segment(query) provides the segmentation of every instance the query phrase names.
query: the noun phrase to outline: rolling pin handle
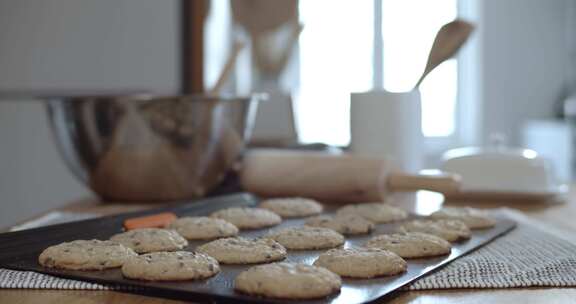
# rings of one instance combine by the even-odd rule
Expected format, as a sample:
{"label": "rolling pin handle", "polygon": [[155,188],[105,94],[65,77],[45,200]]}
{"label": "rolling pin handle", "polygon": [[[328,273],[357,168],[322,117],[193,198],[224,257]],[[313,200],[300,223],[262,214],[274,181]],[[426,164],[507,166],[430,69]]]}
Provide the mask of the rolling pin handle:
{"label": "rolling pin handle", "polygon": [[389,191],[406,191],[427,190],[437,192],[444,194],[452,194],[459,191],[461,183],[461,177],[456,174],[441,172],[442,173],[431,174],[409,175],[410,174],[394,173],[390,174],[387,180],[387,184]]}

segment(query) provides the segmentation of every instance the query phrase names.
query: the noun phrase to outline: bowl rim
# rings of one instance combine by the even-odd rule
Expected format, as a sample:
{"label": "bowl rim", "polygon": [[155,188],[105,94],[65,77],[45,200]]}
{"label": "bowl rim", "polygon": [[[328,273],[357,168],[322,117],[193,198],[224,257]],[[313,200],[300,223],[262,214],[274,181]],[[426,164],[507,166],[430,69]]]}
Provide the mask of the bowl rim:
{"label": "bowl rim", "polygon": [[127,98],[135,97],[134,100],[144,100],[148,101],[158,99],[158,100],[165,99],[179,99],[194,102],[219,101],[229,102],[242,101],[252,101],[256,100],[261,101],[266,101],[269,97],[267,93],[252,93],[248,95],[244,95],[222,94],[214,95],[216,94],[190,94],[176,95],[150,94],[144,93],[146,94],[134,95],[128,95]]}
{"label": "bowl rim", "polygon": [[137,101],[159,99],[186,99],[193,102],[201,102],[218,100],[226,102],[245,101],[266,101],[269,97],[267,93],[259,92],[255,92],[244,95],[235,95],[226,93],[222,94],[204,94],[200,93],[186,94],[168,94],[155,92],[147,90],[0,90],[0,100],[25,100],[48,101],[86,99],[100,99],[101,102],[123,100],[133,100]]}

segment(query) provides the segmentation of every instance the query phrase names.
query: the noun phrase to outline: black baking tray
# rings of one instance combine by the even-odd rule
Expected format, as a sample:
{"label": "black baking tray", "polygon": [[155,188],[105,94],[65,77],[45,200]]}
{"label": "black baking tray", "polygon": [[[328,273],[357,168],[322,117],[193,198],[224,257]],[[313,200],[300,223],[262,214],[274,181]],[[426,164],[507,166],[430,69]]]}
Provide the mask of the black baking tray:
{"label": "black baking tray", "polygon": [[[251,265],[221,265],[221,273],[210,279],[199,281],[173,282],[147,282],[123,278],[119,269],[100,271],[75,271],[48,269],[40,266],[37,262],[37,257],[45,247],[63,242],[79,239],[107,239],[113,234],[121,232],[123,221],[128,218],[166,211],[170,211],[180,216],[191,215],[205,215],[222,208],[237,206],[256,206],[259,200],[255,196],[245,193],[231,195],[221,196],[187,203],[175,204],[151,210],[123,214],[14,232],[0,234],[0,266],[9,269],[32,271],[67,278],[117,286],[130,292],[168,298],[199,302],[222,303],[261,303],[265,302],[282,303],[292,302],[305,303],[342,303],[351,304],[371,302],[391,296],[393,292],[427,274],[437,270],[452,261],[486,244],[513,229],[516,225],[513,221],[503,218],[498,218],[495,228],[474,231],[471,240],[453,244],[451,255],[425,259],[408,259],[408,272],[401,275],[371,279],[344,279],[341,292],[330,297],[309,301],[295,301],[266,299],[240,294],[233,290],[233,283],[236,275]],[[381,233],[393,231],[397,223],[377,225],[372,235],[347,237],[345,246],[359,246],[372,236]],[[287,261],[311,264],[323,250],[289,251]],[[256,237],[266,233],[269,229],[242,231],[241,236]],[[303,219],[289,219],[273,229],[302,224]],[[187,250],[192,250],[202,242],[191,242]]]}

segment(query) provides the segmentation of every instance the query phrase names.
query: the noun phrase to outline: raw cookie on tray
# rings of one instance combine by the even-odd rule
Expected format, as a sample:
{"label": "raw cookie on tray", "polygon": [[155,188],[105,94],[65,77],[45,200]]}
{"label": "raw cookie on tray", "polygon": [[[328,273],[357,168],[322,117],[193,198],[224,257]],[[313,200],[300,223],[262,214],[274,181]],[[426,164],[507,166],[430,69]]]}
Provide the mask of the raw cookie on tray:
{"label": "raw cookie on tray", "polygon": [[117,234],[111,237],[110,240],[120,243],[131,248],[138,253],[145,253],[161,251],[175,251],[180,250],[187,246],[188,244],[187,240],[175,231],[166,229],[154,228],[143,228],[139,229],[136,229]]}
{"label": "raw cookie on tray", "polygon": [[323,206],[318,202],[312,199],[303,198],[299,197],[290,197],[288,198],[277,198],[267,199],[261,202],[260,207],[267,209],[275,213],[284,218],[302,217],[315,215],[320,214],[323,210]]}
{"label": "raw cookie on tray", "polygon": [[464,222],[458,220],[440,219],[438,220],[422,219],[420,220],[415,220],[401,224],[398,229],[399,232],[420,232],[435,235],[444,239],[450,242],[454,242],[469,239],[471,236],[471,232]]}
{"label": "raw cookie on tray", "polygon": [[269,232],[268,234],[263,237],[269,238],[274,240],[281,244],[288,249],[299,250],[308,250],[332,248],[337,247],[344,244],[345,238],[339,233],[331,229],[318,227],[300,226],[295,227],[290,227]]}
{"label": "raw cookie on tray", "polygon": [[315,227],[319,227],[328,228],[345,235],[350,235],[367,234],[371,232],[375,227],[374,223],[368,220],[361,216],[354,214],[342,214],[334,216],[323,215],[307,218],[304,225]]}
{"label": "raw cookie on tray", "polygon": [[218,262],[213,258],[205,254],[194,252],[180,251],[174,252],[155,252],[141,255],[127,260],[122,267],[122,273],[126,278],[153,281],[174,281],[203,279],[211,277],[221,271]]}
{"label": "raw cookie on tray", "polygon": [[451,251],[451,244],[444,239],[435,235],[425,233],[414,232],[385,234],[375,236],[363,244],[366,248],[379,248],[388,250],[393,252],[404,258],[416,258],[431,257],[449,254]]}
{"label": "raw cookie on tray", "polygon": [[311,265],[281,262],[276,263],[254,266],[243,272],[238,275],[235,280],[235,290],[239,292],[251,295],[272,298],[291,299],[296,300],[321,298],[336,293],[340,290],[342,284],[341,279],[338,275],[325,268]]}
{"label": "raw cookie on tray", "polygon": [[239,207],[230,208],[219,210],[211,214],[211,217],[225,220],[233,224],[240,229],[256,229],[273,226],[280,224],[282,220],[280,216],[269,210],[261,208]]}
{"label": "raw cookie on tray", "polygon": [[340,248],[338,249],[332,249],[320,255],[314,263],[314,265],[324,267],[337,274],[343,277],[358,278],[371,278],[385,276],[395,275],[406,272],[407,266],[406,261],[394,252],[378,248],[348,248],[344,249]]}
{"label": "raw cookie on tray", "polygon": [[196,217],[182,217],[177,219],[170,224],[168,228],[176,231],[185,238],[189,240],[210,240],[219,238],[235,236],[238,234],[239,230],[236,226],[222,219],[200,216]]}
{"label": "raw cookie on tray", "polygon": [[370,203],[354,204],[346,205],[342,207],[337,210],[337,215],[350,214],[355,214],[361,216],[366,219],[375,223],[388,223],[398,221],[404,219],[408,217],[408,212],[398,207],[393,206],[385,203],[376,202],[374,203]]}
{"label": "raw cookie on tray", "polygon": [[484,229],[494,227],[496,223],[496,221],[488,216],[485,212],[474,208],[466,207],[445,207],[431,214],[430,217],[434,219],[453,219],[460,220],[466,224],[470,229]]}
{"label": "raw cookie on tray", "polygon": [[38,261],[43,267],[76,270],[101,270],[111,268],[121,267],[126,260],[137,255],[132,249],[113,241],[103,241],[94,239],[92,240],[77,240],[63,243],[46,248],[39,256]]}
{"label": "raw cookie on tray", "polygon": [[219,239],[202,245],[196,248],[196,251],[204,253],[213,257],[223,264],[246,264],[272,262],[285,259],[287,253],[285,247],[272,239],[262,238],[252,239],[241,237],[232,237]]}

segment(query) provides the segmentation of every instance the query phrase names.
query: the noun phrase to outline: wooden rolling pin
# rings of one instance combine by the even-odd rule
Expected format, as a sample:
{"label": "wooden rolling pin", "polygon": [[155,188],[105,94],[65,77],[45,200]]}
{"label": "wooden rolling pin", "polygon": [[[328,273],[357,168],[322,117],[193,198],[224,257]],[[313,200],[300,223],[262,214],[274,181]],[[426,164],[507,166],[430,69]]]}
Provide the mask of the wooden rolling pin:
{"label": "wooden rolling pin", "polygon": [[353,156],[346,154],[331,154],[323,152],[311,152],[276,150],[254,150],[246,153],[240,173],[241,184],[245,190],[263,196],[271,197],[286,196],[299,196],[317,199],[323,201],[348,202],[359,202],[382,201],[385,197],[386,193],[392,191],[404,191],[427,190],[443,193],[451,193],[459,190],[459,176],[450,174],[422,175],[412,175],[395,172],[388,161],[384,159]]}

